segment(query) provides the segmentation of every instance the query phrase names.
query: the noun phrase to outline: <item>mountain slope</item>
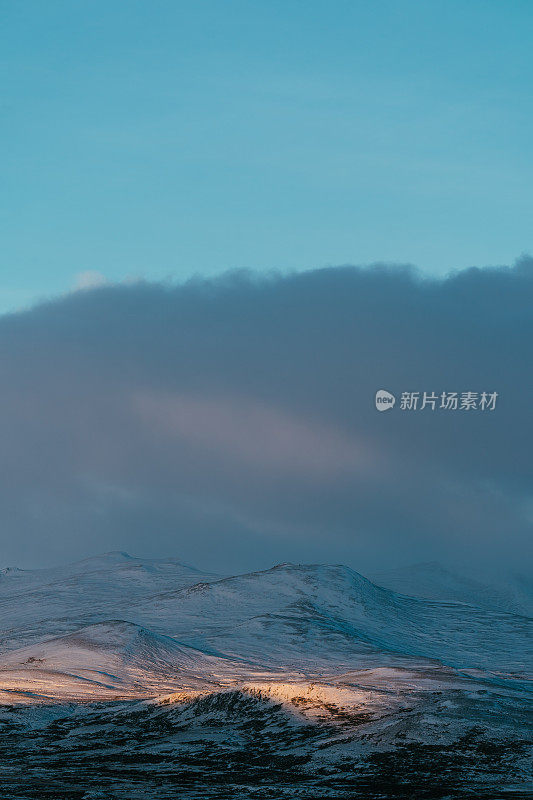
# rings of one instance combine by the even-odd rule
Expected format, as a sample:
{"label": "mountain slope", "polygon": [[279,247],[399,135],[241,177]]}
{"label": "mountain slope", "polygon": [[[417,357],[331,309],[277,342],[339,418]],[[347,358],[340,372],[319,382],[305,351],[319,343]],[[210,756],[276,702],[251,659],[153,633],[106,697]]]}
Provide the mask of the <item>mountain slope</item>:
{"label": "mountain slope", "polygon": [[132,696],[148,696],[165,691],[172,691],[178,686],[189,689],[219,685],[209,677],[218,659],[185,646],[168,637],[155,634],[141,627],[122,621],[114,620],[81,628],[70,634],[14,650],[4,655],[0,662],[0,690],[7,697],[23,696],[29,699],[33,696],[43,699],[58,698],[72,700],[114,698]]}
{"label": "mountain slope", "polygon": [[491,575],[484,575],[481,571],[471,570],[474,574],[466,576],[445,568],[437,562],[427,562],[372,574],[371,579],[378,585],[406,595],[443,602],[460,602],[490,610],[507,612],[533,616],[533,585],[524,577],[516,574],[500,575],[497,580]]}
{"label": "mountain slope", "polygon": [[303,665],[309,669],[315,661],[321,667],[330,662],[347,669],[408,658],[437,659],[453,667],[506,671],[521,675],[527,670],[528,638],[532,634],[531,621],[525,617],[455,604],[432,602],[407,597],[377,586],[349,568],[338,566],[284,565],[269,570],[210,582],[160,595],[130,610],[139,623],[167,633],[202,649],[210,649],[270,667],[296,668]]}
{"label": "mountain slope", "polygon": [[0,652],[45,638],[68,633],[81,626],[112,619],[129,619],[128,610],[136,601],[143,601],[160,592],[194,585],[199,581],[211,580],[219,577],[174,560],[139,559],[120,552],[111,552],[61,567],[38,570],[23,570],[9,569],[0,574]]}

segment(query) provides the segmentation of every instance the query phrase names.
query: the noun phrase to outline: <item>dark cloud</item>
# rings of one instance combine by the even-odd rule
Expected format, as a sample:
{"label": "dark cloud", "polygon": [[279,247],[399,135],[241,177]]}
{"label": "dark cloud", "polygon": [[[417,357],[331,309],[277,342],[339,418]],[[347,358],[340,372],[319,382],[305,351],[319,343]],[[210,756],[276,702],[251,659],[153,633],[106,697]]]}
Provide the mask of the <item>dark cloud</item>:
{"label": "dark cloud", "polygon": [[[523,258],[512,268],[466,270],[442,280],[424,278],[406,267],[333,268],[285,277],[230,274],[218,280],[195,280],[181,286],[142,283],[89,289],[0,320],[0,516],[4,562],[35,565],[108,549],[124,549],[147,555],[175,554],[213,569],[246,569],[281,560],[347,562],[363,571],[419,559],[483,559],[512,566],[522,563],[533,521],[532,419],[533,259]],[[498,391],[499,397],[494,412],[376,412],[374,392],[382,387],[398,395],[403,391]]]}

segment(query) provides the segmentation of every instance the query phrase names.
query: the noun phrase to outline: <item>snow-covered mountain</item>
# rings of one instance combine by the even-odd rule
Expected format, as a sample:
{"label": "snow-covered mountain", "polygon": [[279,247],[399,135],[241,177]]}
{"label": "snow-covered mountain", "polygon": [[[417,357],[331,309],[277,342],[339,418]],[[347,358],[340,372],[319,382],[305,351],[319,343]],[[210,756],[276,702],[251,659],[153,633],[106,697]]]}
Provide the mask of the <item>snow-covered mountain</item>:
{"label": "snow-covered mountain", "polygon": [[[476,746],[514,748],[515,781],[522,781],[531,660],[532,620],[523,614],[502,609],[502,597],[492,597],[484,585],[458,578],[433,565],[380,577],[382,586],[343,566],[281,564],[268,570],[226,577],[209,574],[178,562],[137,559],[123,553],[110,553],[62,567],[43,570],[6,569],[0,573],[0,722],[22,749],[27,746],[24,730],[42,730],[42,759],[60,729],[86,753],[93,727],[104,730],[115,761],[135,759],[131,746],[117,756],[114,730],[128,731],[138,749],[149,743],[150,761],[162,748],[186,760],[191,757],[191,739],[218,754],[232,742],[233,753],[251,754],[257,744],[243,732],[254,729],[263,743],[277,742],[278,751],[314,764],[313,770],[336,770],[349,758],[368,767],[376,752],[394,752],[405,746],[453,748],[475,729]],[[325,753],[319,757],[305,745],[306,741]],[[153,727],[165,732],[156,742],[152,736]],[[129,783],[123,797],[136,797]],[[147,738],[139,740],[139,725]]]}
{"label": "snow-covered mountain", "polygon": [[158,694],[175,689],[177,680],[189,689],[200,686],[204,688],[208,684],[213,658],[183,645],[171,638],[156,634],[134,624],[121,621],[109,621],[80,628],[72,633],[10,651],[2,659],[0,670],[0,700],[68,700],[115,699],[121,697]]}
{"label": "snow-covered mountain", "polygon": [[[54,570],[6,572],[0,583],[0,611],[2,623],[0,670],[13,663],[24,664],[34,672],[37,664],[52,664],[55,675],[62,665],[72,674],[74,668],[69,657],[76,641],[85,641],[89,671],[100,653],[102,671],[106,673],[109,652],[122,652],[123,630],[141,630],[154,641],[177,643],[194,651],[200,678],[207,657],[218,659],[219,674],[233,678],[236,668],[244,677],[259,670],[318,674],[434,661],[459,670],[476,670],[520,680],[526,675],[532,630],[530,617],[473,605],[474,595],[469,593],[469,602],[423,600],[380,587],[345,566],[282,564],[268,570],[224,578],[204,573],[175,561],[145,561],[120,553],[111,553]],[[108,641],[93,638],[105,625]],[[75,668],[84,671],[80,650]],[[435,593],[443,593],[442,584],[436,586]],[[133,640],[139,645],[142,637],[139,633]],[[145,671],[152,675],[152,661]]]}
{"label": "snow-covered mountain", "polygon": [[492,575],[484,574],[482,570],[470,567],[464,575],[443,567],[439,562],[425,562],[404,567],[372,574],[371,579],[378,585],[406,595],[444,602],[458,602],[492,610],[510,612],[529,616],[533,616],[533,585],[525,576],[515,573],[500,575],[496,578]]}
{"label": "snow-covered mountain", "polygon": [[349,568],[341,566],[300,565],[283,564],[269,570],[204,583],[156,596],[134,611],[139,621],[151,628],[166,632],[192,644],[267,666],[296,667],[316,663],[341,665],[346,668],[381,664],[385,656],[391,660],[414,658],[434,659],[461,669],[503,670],[522,674],[526,668],[527,631],[532,632],[529,619],[514,615],[457,604],[430,602],[405,596],[377,586]]}
{"label": "snow-covered mountain", "polygon": [[139,559],[122,552],[111,552],[60,567],[35,570],[4,569],[0,575],[0,652],[37,640],[70,632],[81,626],[110,619],[128,620],[129,610],[133,604],[143,602],[158,593],[194,585],[200,581],[208,581],[219,577],[174,560]]}

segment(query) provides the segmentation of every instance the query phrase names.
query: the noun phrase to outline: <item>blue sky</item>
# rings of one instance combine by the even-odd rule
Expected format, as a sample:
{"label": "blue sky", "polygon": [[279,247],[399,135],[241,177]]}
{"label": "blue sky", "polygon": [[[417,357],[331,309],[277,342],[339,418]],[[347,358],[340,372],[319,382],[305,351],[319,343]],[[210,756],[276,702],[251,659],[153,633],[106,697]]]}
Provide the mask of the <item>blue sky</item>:
{"label": "blue sky", "polygon": [[58,294],[100,275],[112,282],[135,277],[184,279],[194,274],[210,275],[234,268],[288,271],[345,263],[410,262],[435,275],[472,265],[509,264],[522,253],[533,251],[531,186],[533,137],[531,44],[533,33],[533,7],[530,2],[340,2],[137,2],[65,2],[1,2],[3,92],[0,143],[2,154],[2,268],[0,278],[0,311],[18,308],[43,297]]}

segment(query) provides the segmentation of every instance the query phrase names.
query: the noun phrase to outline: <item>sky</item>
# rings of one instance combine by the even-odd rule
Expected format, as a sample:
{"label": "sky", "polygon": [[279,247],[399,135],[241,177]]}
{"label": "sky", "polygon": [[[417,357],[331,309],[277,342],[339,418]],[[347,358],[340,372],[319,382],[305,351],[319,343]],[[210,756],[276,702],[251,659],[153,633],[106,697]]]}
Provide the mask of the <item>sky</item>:
{"label": "sky", "polygon": [[[279,562],[342,562],[363,572],[426,560],[524,569],[533,520],[531,343],[533,339],[532,68],[533,8],[530,2],[356,2],[222,2],[1,1],[0,61],[3,77],[1,147],[0,396],[0,565],[42,566],[115,549],[146,557],[173,556],[215,571],[257,569]],[[402,410],[402,392],[498,392],[495,410]],[[396,407],[380,414],[373,402],[379,388],[396,395]]]}
{"label": "sky", "polygon": [[530,1],[362,2],[256,2],[49,0],[2,1],[0,43],[3,93],[0,141],[2,167],[0,311],[14,310],[92,282],[213,276],[231,269],[292,272],[345,264],[410,263],[434,276],[470,266],[511,264],[520,254],[533,251],[531,194],[533,136],[531,42],[533,34],[533,11]]}

